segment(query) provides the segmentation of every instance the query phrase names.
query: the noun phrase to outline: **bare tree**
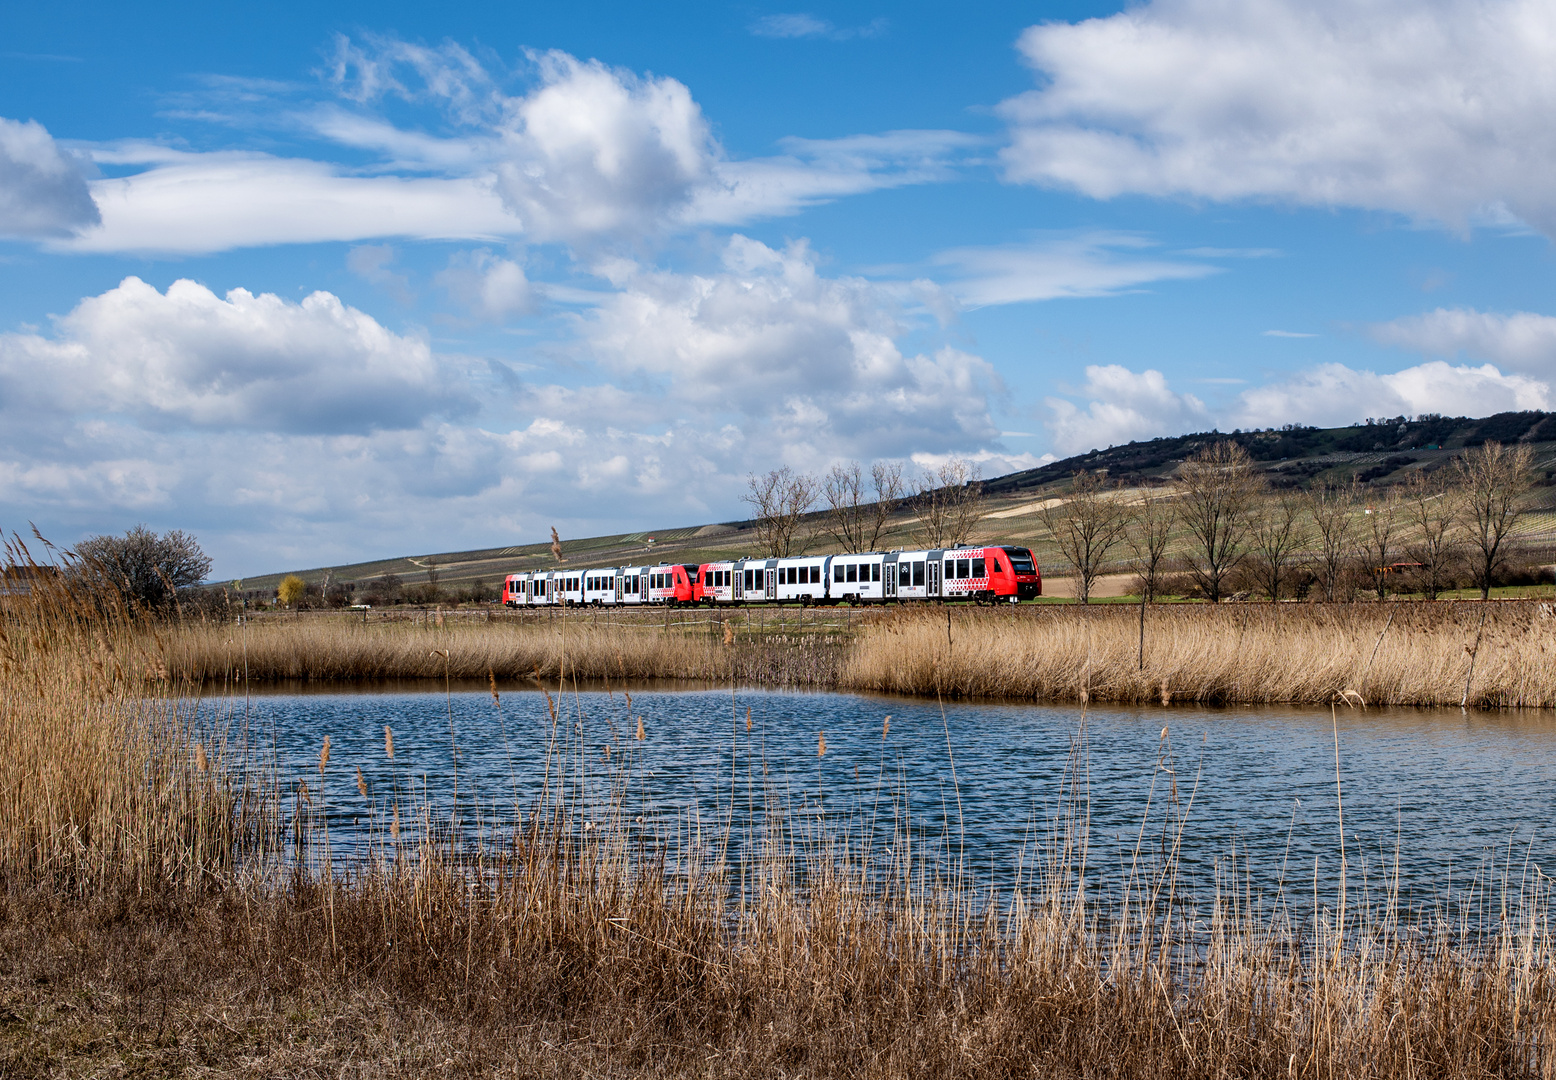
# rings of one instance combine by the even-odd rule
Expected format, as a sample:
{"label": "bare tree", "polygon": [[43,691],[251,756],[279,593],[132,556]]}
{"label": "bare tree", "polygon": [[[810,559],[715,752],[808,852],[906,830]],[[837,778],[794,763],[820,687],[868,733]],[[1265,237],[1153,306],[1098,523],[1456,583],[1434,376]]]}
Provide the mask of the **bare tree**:
{"label": "bare tree", "polygon": [[1426,599],[1436,599],[1440,592],[1450,587],[1455,570],[1462,560],[1461,493],[1448,484],[1443,469],[1430,473],[1418,470],[1411,473],[1405,485],[1404,514],[1416,536],[1406,547],[1411,560],[1418,564],[1416,578]]}
{"label": "bare tree", "polygon": [[1340,582],[1348,560],[1355,523],[1355,485],[1339,486],[1326,480],[1315,484],[1306,496],[1308,512],[1312,520],[1318,550],[1320,575],[1326,601],[1333,602],[1338,599]]}
{"label": "bare tree", "polygon": [[875,498],[869,501],[863,471],[858,462],[834,464],[822,481],[822,494],[828,505],[826,530],[847,553],[873,551],[885,524],[901,495],[901,464],[879,462],[872,466],[871,477]]}
{"label": "bare tree", "polygon": [[1488,441],[1480,447],[1466,452],[1454,461],[1455,479],[1463,494],[1465,523],[1468,530],[1472,579],[1481,592],[1482,600],[1488,599],[1494,575],[1507,559],[1506,541],[1524,510],[1521,499],[1531,486],[1530,471],[1532,452],[1527,443],[1509,449],[1496,441]]}
{"label": "bare tree", "polygon": [[1307,524],[1303,519],[1303,500],[1296,492],[1288,489],[1267,495],[1253,515],[1251,527],[1252,546],[1255,554],[1255,574],[1272,603],[1278,603],[1282,579],[1299,554],[1306,549],[1310,538]]}
{"label": "bare tree", "polygon": [[863,550],[875,550],[885,529],[890,515],[895,512],[904,494],[903,463],[894,461],[883,461],[872,464],[871,475],[875,498],[872,515],[869,520],[869,534]]}
{"label": "bare tree", "polygon": [[807,474],[796,474],[788,465],[759,476],[755,474],[748,475],[748,492],[741,499],[753,508],[760,550],[768,557],[787,557],[803,547],[800,529],[804,516],[816,502],[818,485],[815,479]]}
{"label": "bare tree", "polygon": [[1227,578],[1246,556],[1250,519],[1263,478],[1256,473],[1247,452],[1234,442],[1222,441],[1206,446],[1179,467],[1177,479],[1180,495],[1176,503],[1178,517],[1190,535],[1190,573],[1212,603],[1219,602]]}
{"label": "bare tree", "polygon": [[1358,543],[1358,554],[1381,602],[1386,598],[1391,561],[1397,559],[1401,545],[1398,529],[1401,507],[1398,489],[1390,487],[1375,495],[1366,509]]}
{"label": "bare tree", "polygon": [[1073,476],[1068,496],[1061,502],[1045,505],[1040,512],[1041,519],[1054,537],[1063,556],[1075,570],[1077,577],[1076,598],[1082,604],[1088,603],[1093,586],[1105,563],[1108,553],[1123,539],[1127,522],[1125,509],[1100,472],[1081,470]]}
{"label": "bare tree", "polygon": [[80,573],[116,590],[132,611],[155,612],[167,610],[173,605],[177,591],[199,583],[211,569],[211,560],[203,552],[195,537],[179,530],[171,530],[159,536],[143,525],[137,525],[122,536],[98,535],[81,542],[74,550]]}
{"label": "bare tree", "polygon": [[1147,497],[1130,509],[1125,534],[1125,542],[1133,552],[1142,583],[1142,603],[1154,602],[1172,530],[1177,518],[1168,499],[1160,496]]}
{"label": "bare tree", "polygon": [[918,491],[912,501],[912,507],[918,519],[917,537],[927,548],[949,548],[963,545],[969,540],[982,515],[984,503],[983,487],[977,466],[963,458],[952,458],[935,470],[926,470],[921,474]]}

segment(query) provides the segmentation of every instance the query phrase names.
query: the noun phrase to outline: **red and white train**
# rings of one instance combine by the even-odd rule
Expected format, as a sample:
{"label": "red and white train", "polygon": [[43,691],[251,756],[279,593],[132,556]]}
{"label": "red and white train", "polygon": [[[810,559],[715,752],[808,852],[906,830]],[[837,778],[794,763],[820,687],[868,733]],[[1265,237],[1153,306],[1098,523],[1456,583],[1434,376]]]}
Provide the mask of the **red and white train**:
{"label": "red and white train", "polygon": [[502,600],[509,607],[565,606],[724,605],[799,603],[809,605],[968,600],[982,603],[1017,602],[1042,596],[1041,574],[1029,548],[990,546],[783,558],[749,559],[704,563],[545,571],[507,575]]}

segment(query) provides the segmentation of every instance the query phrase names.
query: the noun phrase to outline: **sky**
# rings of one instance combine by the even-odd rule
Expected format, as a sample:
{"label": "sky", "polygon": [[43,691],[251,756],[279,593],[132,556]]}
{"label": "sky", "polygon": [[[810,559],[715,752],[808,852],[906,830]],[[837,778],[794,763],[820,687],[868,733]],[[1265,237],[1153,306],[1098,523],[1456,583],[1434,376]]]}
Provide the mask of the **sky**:
{"label": "sky", "polygon": [[0,9],[0,528],[64,545],[138,524],[191,531],[215,560],[215,579],[421,552],[461,550],[742,518],[748,476],[781,466],[818,473],[839,462],[901,461],[912,474],[960,456],[990,477],[1114,443],[1192,431],[1556,408],[1556,5],[1528,0],[1148,0],[1138,4],[718,3],[145,5],[65,2]]}

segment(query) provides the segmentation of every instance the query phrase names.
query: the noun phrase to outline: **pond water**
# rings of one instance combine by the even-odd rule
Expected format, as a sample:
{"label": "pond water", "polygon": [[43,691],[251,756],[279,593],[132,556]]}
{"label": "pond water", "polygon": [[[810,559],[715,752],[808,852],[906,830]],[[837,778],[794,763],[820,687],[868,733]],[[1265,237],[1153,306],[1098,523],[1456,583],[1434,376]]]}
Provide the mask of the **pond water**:
{"label": "pond water", "polygon": [[[203,701],[206,714],[240,727],[286,782],[317,785],[320,742],[331,737],[326,805],[336,844],[358,837],[390,800],[419,801],[494,825],[531,810],[558,778],[587,797],[581,817],[599,811],[613,779],[629,779],[628,812],[649,821],[760,826],[764,802],[796,818],[858,828],[873,820],[885,844],[906,816],[914,831],[998,878],[1072,811],[1089,820],[1090,861],[1105,873],[1137,848],[1160,851],[1181,821],[1182,862],[1187,878],[1204,883],[1233,850],[1255,887],[1309,890],[1315,874],[1332,884],[1340,864],[1335,742],[1350,872],[1378,882],[1395,871],[1408,904],[1431,903],[1491,867],[1518,882],[1530,865],[1556,872],[1556,716],[1544,712],[1372,709],[1244,708],[1123,708],[948,702],[844,694],[638,687],[627,697],[620,688],[543,693],[530,689],[429,691],[401,686],[354,692],[277,693]],[[395,759],[384,754],[384,725],[394,731]],[[369,796],[357,792],[359,767]]]}

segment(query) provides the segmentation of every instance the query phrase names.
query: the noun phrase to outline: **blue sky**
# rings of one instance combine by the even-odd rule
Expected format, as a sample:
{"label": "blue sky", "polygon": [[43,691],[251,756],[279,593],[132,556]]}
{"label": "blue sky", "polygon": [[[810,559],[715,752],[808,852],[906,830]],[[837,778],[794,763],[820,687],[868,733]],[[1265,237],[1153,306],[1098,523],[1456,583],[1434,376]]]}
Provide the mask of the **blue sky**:
{"label": "blue sky", "polygon": [[1109,443],[1191,430],[1556,407],[1556,331],[1551,238],[1556,227],[1556,9],[1542,3],[1155,0],[1141,4],[774,4],[366,5],[12,5],[0,13],[0,525],[65,543],[139,523],[196,532],[224,577],[395,554],[489,546],[740,516],[746,475],[781,465],[819,471],[840,460],[901,460],[913,471],[965,456],[990,476]]}

